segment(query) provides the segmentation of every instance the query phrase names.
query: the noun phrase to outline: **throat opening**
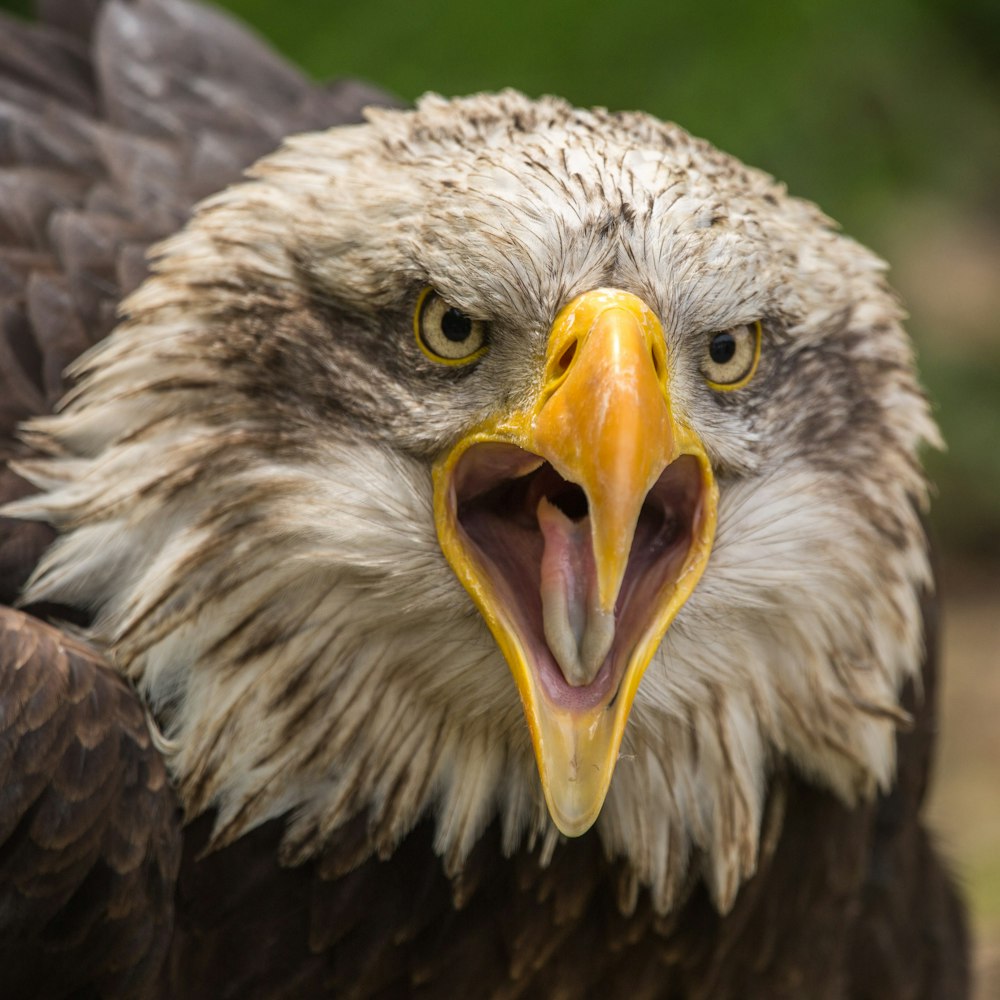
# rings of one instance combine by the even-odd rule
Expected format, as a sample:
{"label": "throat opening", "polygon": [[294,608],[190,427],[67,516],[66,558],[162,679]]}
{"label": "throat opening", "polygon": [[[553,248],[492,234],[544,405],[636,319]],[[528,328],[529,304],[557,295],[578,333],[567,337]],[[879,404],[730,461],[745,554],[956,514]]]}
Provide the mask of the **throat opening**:
{"label": "throat opening", "polygon": [[598,621],[589,596],[596,585],[588,500],[581,487],[564,479],[548,461],[512,445],[491,442],[474,445],[460,459],[453,474],[456,527],[480,580],[489,587],[491,614],[497,614],[517,636],[548,699],[573,711],[610,703],[631,657],[654,626],[661,603],[669,597],[684,568],[701,515],[702,489],[698,463],[692,455],[683,455],[665,469],[648,493],[639,513],[627,566],[612,615]]}

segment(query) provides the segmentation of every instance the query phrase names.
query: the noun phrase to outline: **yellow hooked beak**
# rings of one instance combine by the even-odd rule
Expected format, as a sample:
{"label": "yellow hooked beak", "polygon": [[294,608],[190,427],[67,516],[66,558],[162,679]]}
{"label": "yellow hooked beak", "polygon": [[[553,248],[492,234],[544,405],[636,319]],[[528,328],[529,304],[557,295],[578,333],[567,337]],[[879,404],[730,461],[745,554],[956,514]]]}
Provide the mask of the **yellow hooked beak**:
{"label": "yellow hooked beak", "polygon": [[550,331],[540,388],[529,406],[493,416],[459,441],[434,467],[435,515],[442,550],[487,622],[511,669],[523,703],[550,815],[563,834],[579,836],[594,823],[606,797],[631,706],[642,676],[673,618],[696,584],[708,560],[715,529],[717,489],[705,451],[694,432],[674,419],[668,387],[669,367],[662,327],[652,312],[636,295],[600,288],[577,297],[558,314]]}

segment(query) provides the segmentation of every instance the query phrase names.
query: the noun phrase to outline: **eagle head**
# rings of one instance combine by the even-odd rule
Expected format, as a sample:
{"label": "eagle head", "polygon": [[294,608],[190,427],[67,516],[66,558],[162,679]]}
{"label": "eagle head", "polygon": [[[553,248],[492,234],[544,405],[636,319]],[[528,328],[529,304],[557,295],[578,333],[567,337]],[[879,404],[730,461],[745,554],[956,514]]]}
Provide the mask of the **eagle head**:
{"label": "eagle head", "polygon": [[930,580],[919,513],[927,494],[916,451],[936,436],[882,262],[772,180],[668,123],[506,92],[451,101],[429,95],[412,111],[370,111],[366,124],[293,137],[237,185],[203,202],[186,228],[156,249],[153,276],[126,301],[118,329],[74,367],[75,386],[57,415],[33,421],[27,432],[40,457],[20,467],[43,491],[15,508],[61,529],[29,585],[27,598],[83,605],[93,613],[92,635],[148,700],[187,812],[217,810],[216,844],[272,817],[287,816],[284,858],[309,858],[348,820],[364,816],[368,851],[387,853],[424,814],[436,820],[436,848],[455,872],[488,822],[500,821],[505,848],[596,828],[609,855],[623,855],[663,912],[696,866],[723,910],[755,866],[769,775],[790,766],[850,802],[892,781],[899,689],[920,663],[919,592]]}

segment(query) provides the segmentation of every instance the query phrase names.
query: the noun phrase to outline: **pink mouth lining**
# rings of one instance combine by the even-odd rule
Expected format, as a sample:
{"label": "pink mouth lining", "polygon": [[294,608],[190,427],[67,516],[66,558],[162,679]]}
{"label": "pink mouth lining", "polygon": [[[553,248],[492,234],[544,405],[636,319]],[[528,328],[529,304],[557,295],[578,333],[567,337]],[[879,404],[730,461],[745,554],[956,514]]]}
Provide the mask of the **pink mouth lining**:
{"label": "pink mouth lining", "polygon": [[[553,705],[572,712],[582,712],[613,703],[632,653],[653,627],[684,566],[701,519],[703,488],[698,461],[693,455],[683,455],[666,467],[647,495],[640,512],[627,566],[615,607],[615,636],[608,653],[590,684],[570,686],[544,638],[541,578],[547,543],[539,522],[538,509],[543,497],[574,524],[589,520],[589,504],[581,487],[562,478],[548,462],[511,444],[485,443],[472,446],[457,462],[453,480],[455,512],[459,531],[481,574],[487,578],[509,627],[517,634],[542,691]],[[592,572],[592,559],[580,561],[586,572]]]}

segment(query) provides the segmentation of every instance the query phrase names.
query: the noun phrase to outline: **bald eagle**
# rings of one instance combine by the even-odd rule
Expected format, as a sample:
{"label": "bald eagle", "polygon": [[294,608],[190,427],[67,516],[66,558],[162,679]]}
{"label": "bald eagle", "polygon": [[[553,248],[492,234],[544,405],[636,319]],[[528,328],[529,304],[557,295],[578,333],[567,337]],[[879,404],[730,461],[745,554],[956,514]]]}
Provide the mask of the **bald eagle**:
{"label": "bald eagle", "polygon": [[921,517],[928,492],[917,451],[938,439],[882,262],[772,180],[669,123],[508,92],[401,107],[357,83],[314,87],[224,16],[179,0],[48,0],[36,25],[3,19],[0,65],[0,417],[5,466],[0,483],[0,971],[4,997],[961,997],[967,991],[962,907],[919,819],[934,733],[933,582]]}

